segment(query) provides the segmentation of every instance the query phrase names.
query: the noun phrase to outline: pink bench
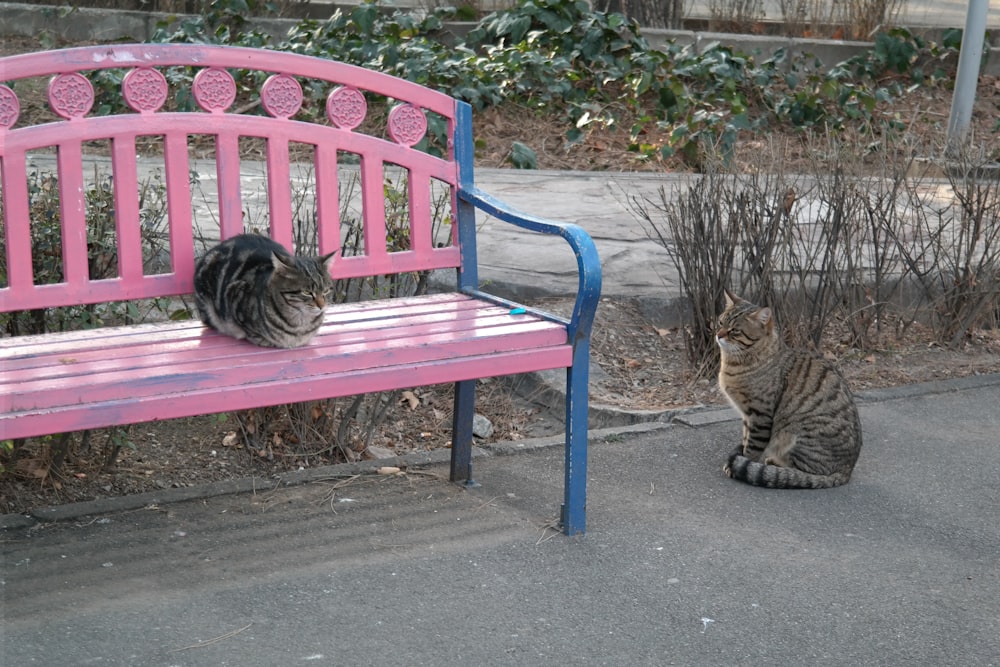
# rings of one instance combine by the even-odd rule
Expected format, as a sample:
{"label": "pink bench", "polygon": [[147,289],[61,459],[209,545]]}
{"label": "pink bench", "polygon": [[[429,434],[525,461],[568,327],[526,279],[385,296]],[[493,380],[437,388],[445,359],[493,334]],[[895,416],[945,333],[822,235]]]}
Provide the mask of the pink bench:
{"label": "pink bench", "polygon": [[[11,439],[441,383],[456,383],[451,480],[470,481],[475,379],[557,368],[567,368],[565,485],[561,521],[564,532],[577,535],[585,530],[589,335],[600,292],[601,272],[595,246],[581,227],[520,214],[474,186],[471,110],[467,104],[410,82],[341,63],[274,51],[229,47],[148,44],[100,46],[24,54],[0,59],[0,162],[7,276],[0,275],[0,311],[7,312],[191,294],[196,253],[195,224],[191,178],[193,136],[213,155],[218,202],[212,234],[224,239],[244,231],[244,194],[241,190],[241,138],[253,137],[265,143],[267,214],[270,236],[291,249],[293,238],[292,168],[298,156],[289,146],[308,146],[317,185],[314,191],[320,253],[342,247],[337,154],[359,159],[364,251],[332,262],[333,279],[448,269],[456,270],[456,290],[445,293],[329,305],[323,328],[306,348],[266,349],[219,335],[193,320],[0,338],[0,439]],[[573,314],[569,320],[485,294],[478,287],[476,242],[476,210],[531,231],[564,237],[575,254],[580,280]],[[109,151],[117,243],[117,277],[92,279],[89,275],[85,207],[87,153],[94,141]],[[58,176],[63,282],[38,284],[32,264],[32,215],[28,188],[32,161],[42,155],[53,161]],[[167,198],[169,266],[154,273],[144,269],[140,241],[138,140],[153,136],[162,148],[163,179]],[[406,173],[410,247],[388,250],[384,185],[387,164]],[[20,122],[19,80],[45,76],[53,119],[33,127]],[[119,93],[130,109],[97,116],[91,77],[102,69],[125,73]],[[170,67],[194,68],[194,111],[167,111],[177,94]],[[450,230],[444,243],[432,239],[432,199],[436,190],[450,192]],[[363,134],[369,100],[393,99],[385,133]],[[254,100],[235,103],[238,91],[231,72],[264,72]],[[441,158],[417,147],[428,131],[428,117],[446,130]],[[306,119],[304,90],[321,91],[326,105]]]}

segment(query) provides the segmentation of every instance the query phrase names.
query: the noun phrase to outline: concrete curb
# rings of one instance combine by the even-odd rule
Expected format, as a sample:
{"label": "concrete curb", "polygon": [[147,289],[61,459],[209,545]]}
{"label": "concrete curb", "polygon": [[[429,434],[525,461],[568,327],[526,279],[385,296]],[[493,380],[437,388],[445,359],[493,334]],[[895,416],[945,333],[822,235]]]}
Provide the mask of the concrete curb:
{"label": "concrete curb", "polygon": [[[41,523],[75,520],[86,516],[127,512],[147,507],[233,494],[265,492],[297,485],[358,475],[374,475],[381,466],[405,467],[448,464],[451,455],[445,448],[425,452],[418,452],[386,459],[334,465],[277,475],[270,478],[255,477],[221,481],[202,485],[85,501],[35,509],[26,514],[0,514],[0,530],[28,528]],[[695,428],[737,419],[735,413],[728,407],[711,406],[706,408],[658,413],[657,419],[633,424],[590,429],[588,442],[612,442],[628,435],[658,431],[679,425]],[[1000,384],[1000,374],[989,374],[859,392],[856,397],[862,405],[946,393],[975,390]],[[561,446],[565,440],[561,434],[547,437],[493,443],[477,447],[473,451],[474,457],[514,455],[543,448]]]}
{"label": "concrete curb", "polygon": [[[314,482],[351,477],[357,475],[377,475],[379,467],[394,466],[402,468],[449,464],[451,451],[443,448],[383,459],[332,465],[312,469],[279,474],[268,478],[254,477],[226,480],[188,487],[167,489],[31,509],[27,514],[0,514],[0,530],[27,528],[40,523],[75,520],[87,516],[118,513],[142,509],[147,507],[242,493],[261,493]],[[487,444],[473,448],[473,458],[510,455],[563,444],[564,437],[559,435],[538,438]],[[629,426],[590,430],[588,441],[596,441],[635,432],[647,432],[668,427],[667,423],[645,423]]]}

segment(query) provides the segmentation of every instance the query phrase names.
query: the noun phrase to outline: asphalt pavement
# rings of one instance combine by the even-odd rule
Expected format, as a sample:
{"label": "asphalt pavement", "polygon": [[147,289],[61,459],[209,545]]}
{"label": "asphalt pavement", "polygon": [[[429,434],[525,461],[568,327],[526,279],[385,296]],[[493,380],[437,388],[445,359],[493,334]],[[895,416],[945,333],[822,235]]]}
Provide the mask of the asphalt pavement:
{"label": "asphalt pavement", "polygon": [[776,491],[749,487],[723,477],[721,466],[740,429],[728,411],[699,412],[672,423],[595,433],[590,456],[588,534],[570,539],[550,529],[561,494],[561,448],[548,442],[510,443],[482,452],[475,462],[479,487],[468,489],[447,483],[445,465],[428,465],[399,476],[344,477],[332,470],[325,480],[278,490],[260,479],[256,491],[84,516],[5,531],[2,545],[3,665],[241,666],[314,665],[995,665],[1000,663],[1000,502],[997,480],[1000,377],[988,376],[862,394],[861,408],[865,445],[851,483],[825,491]]}

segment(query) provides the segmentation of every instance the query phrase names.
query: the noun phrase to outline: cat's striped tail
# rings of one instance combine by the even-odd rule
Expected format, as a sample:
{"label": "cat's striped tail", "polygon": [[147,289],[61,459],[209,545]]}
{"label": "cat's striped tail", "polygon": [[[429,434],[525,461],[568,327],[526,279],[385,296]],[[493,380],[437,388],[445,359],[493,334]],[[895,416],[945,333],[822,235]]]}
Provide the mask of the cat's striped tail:
{"label": "cat's striped tail", "polygon": [[723,471],[729,477],[756,486],[780,489],[808,489],[829,488],[846,484],[850,478],[850,473],[836,472],[830,475],[819,475],[804,472],[795,468],[781,467],[754,461],[738,453],[733,453]]}

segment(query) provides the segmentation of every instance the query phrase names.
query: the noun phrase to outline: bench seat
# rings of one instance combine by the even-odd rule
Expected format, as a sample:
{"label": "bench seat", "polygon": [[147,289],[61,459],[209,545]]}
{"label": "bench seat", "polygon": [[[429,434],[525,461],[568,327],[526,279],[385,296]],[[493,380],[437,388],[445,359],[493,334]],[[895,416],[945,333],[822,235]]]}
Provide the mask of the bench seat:
{"label": "bench seat", "polygon": [[387,390],[406,384],[417,386],[569,366],[573,356],[564,325],[530,313],[512,315],[509,308],[460,294],[445,294],[346,304],[328,308],[323,327],[307,347],[289,350],[263,348],[210,331],[195,321],[103,328],[99,339],[85,332],[0,339],[5,369],[0,387],[0,429],[8,439],[36,434],[42,426],[52,432],[72,431]]}

